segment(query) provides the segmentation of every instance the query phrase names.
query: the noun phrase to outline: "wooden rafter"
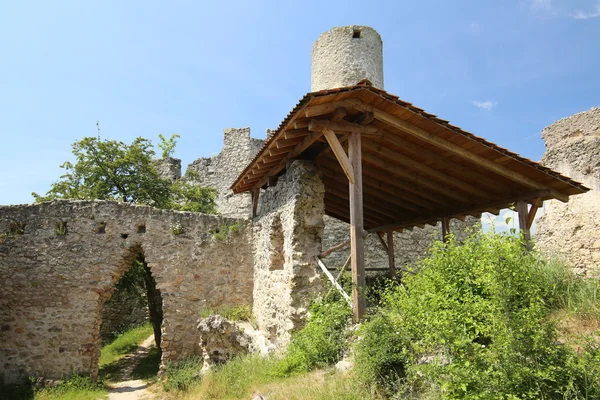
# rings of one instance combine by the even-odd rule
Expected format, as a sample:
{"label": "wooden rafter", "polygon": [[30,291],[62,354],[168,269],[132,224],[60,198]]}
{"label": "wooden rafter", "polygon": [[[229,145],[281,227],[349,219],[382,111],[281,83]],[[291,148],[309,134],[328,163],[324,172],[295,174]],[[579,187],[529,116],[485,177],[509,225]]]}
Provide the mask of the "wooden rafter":
{"label": "wooden rafter", "polygon": [[[376,119],[388,124],[425,142],[455,154],[483,168],[498,174],[532,189],[543,190],[549,189],[548,187],[515,171],[495,162],[474,153],[460,146],[454,144],[413,125],[401,119],[372,106],[366,104],[359,100],[349,98],[348,102],[358,109],[364,111],[373,112]],[[568,195],[550,189],[552,197],[564,202],[568,201]]]}
{"label": "wooden rafter", "polygon": [[322,131],[324,135],[340,165],[347,177],[350,183],[355,183],[355,173],[350,161],[337,137],[333,131],[325,127]]}

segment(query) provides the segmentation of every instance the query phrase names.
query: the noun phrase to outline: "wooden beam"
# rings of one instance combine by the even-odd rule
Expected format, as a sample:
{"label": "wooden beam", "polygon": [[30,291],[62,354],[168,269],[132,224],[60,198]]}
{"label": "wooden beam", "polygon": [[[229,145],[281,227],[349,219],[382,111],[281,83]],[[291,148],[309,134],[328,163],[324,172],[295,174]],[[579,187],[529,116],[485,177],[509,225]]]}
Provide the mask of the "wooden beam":
{"label": "wooden beam", "polygon": [[567,203],[569,195],[550,189],[546,186],[515,171],[493,161],[478,155],[469,150],[445,140],[440,137],[415,126],[410,123],[377,108],[366,104],[359,100],[353,99],[348,101],[357,109],[374,113],[375,118],[392,126],[425,142],[460,156],[479,166],[527,187],[539,190],[551,190],[552,197]]}
{"label": "wooden beam", "polygon": [[342,107],[337,107],[333,113],[332,112],[331,119],[333,121],[342,121],[347,114],[347,112],[346,108]]}
{"label": "wooden beam", "polygon": [[458,176],[467,178],[478,183],[478,185],[485,186],[492,192],[499,192],[506,189],[507,186],[496,181],[491,181],[489,177],[476,171],[472,168],[468,168],[454,162],[449,161],[437,152],[428,150],[424,148],[390,133],[384,132],[382,139],[380,143],[384,145],[389,143],[420,157],[432,162],[437,166],[444,169],[453,171]]}
{"label": "wooden beam", "polygon": [[[370,142],[365,140],[363,146],[364,149],[378,156],[385,158],[388,162],[403,166],[435,178],[443,182],[448,186],[457,188],[472,195],[480,197],[482,196],[482,189],[460,180],[443,172],[437,170],[397,152],[395,152],[381,145]],[[487,189],[484,193],[490,193]]]}
{"label": "wooden beam", "polygon": [[345,108],[351,105],[348,101],[342,100],[343,101],[332,102],[319,105],[311,106],[306,107],[304,111],[305,117],[310,118],[323,115],[332,113],[338,108]]}
{"label": "wooden beam", "polygon": [[254,218],[257,216],[258,202],[259,204],[260,189],[256,188],[258,189],[253,189],[252,194],[252,218]]}
{"label": "wooden beam", "polygon": [[334,246],[333,246],[326,250],[322,252],[318,257],[322,259],[326,257],[332,253],[343,249],[349,245],[351,241],[352,240],[348,239],[344,241]]}
{"label": "wooden beam", "polygon": [[377,167],[390,175],[394,175],[400,177],[404,180],[417,184],[427,190],[439,193],[439,195],[463,202],[467,202],[471,199],[469,196],[461,194],[443,185],[429,180],[423,177],[409,171],[402,167],[396,165],[380,158],[364,152],[363,157],[363,161],[368,164]]}
{"label": "wooden beam", "polygon": [[473,204],[463,205],[453,209],[439,210],[435,213],[420,216],[410,220],[402,221],[372,228],[367,231],[371,232],[401,229],[406,229],[410,226],[414,226],[431,221],[438,221],[445,217],[450,217],[454,218],[455,216],[467,214],[474,210],[483,210],[487,208],[500,207],[505,208],[510,204],[520,200],[531,200],[539,197],[542,198],[549,196],[549,191],[536,191],[517,196],[507,197],[503,199],[493,200],[486,204]]}
{"label": "wooden beam", "polygon": [[379,232],[376,232],[378,239],[383,248],[386,253],[388,252],[388,246],[385,240],[384,241],[384,236],[383,232],[377,231]]}
{"label": "wooden beam", "polygon": [[449,217],[445,217],[447,216],[443,217],[442,216],[441,222],[442,240],[445,244],[447,241],[447,237],[450,232],[449,229],[449,221],[450,221]]}
{"label": "wooden beam", "polygon": [[[252,183],[252,187],[260,188],[269,182],[269,177],[274,176],[283,170],[286,166],[288,161],[298,156],[314,143],[322,134],[322,132],[311,132],[303,141],[298,144],[278,163],[270,170],[268,174],[256,183]],[[234,193],[239,193],[247,190],[249,185],[245,185],[243,186],[236,186],[237,190],[238,191],[234,190]]]}
{"label": "wooden beam", "polygon": [[367,126],[344,121],[333,121],[317,119],[311,119],[308,128],[311,131],[320,131],[324,129],[329,129],[338,132],[354,132],[359,133],[365,135],[377,135],[381,136],[382,134],[379,129],[373,126]]}
{"label": "wooden beam", "polygon": [[367,125],[371,123],[374,119],[374,114],[371,112],[364,112],[360,114],[351,122],[357,123],[363,125]]}
{"label": "wooden beam", "polygon": [[352,302],[350,298],[336,280],[331,274],[327,268],[319,258],[317,256],[317,262],[321,269],[329,279],[333,285],[339,292],[349,305],[352,306]]}
{"label": "wooden beam", "polygon": [[285,139],[303,138],[309,134],[310,132],[308,129],[304,128],[300,129],[292,129],[285,131],[283,135],[284,135]]}
{"label": "wooden beam", "polygon": [[541,198],[536,198],[532,203],[528,215],[526,223],[526,227],[530,230],[534,220],[537,212],[540,207],[542,206],[543,202]]}
{"label": "wooden beam", "polygon": [[349,135],[348,142],[349,159],[354,172],[354,181],[349,183],[350,203],[350,226],[351,248],[351,260],[353,287],[352,295],[353,311],[354,321],[358,323],[364,318],[366,310],[365,289],[365,268],[363,229],[362,171],[361,150],[361,137],[359,132],[353,132]]}
{"label": "wooden beam", "polygon": [[529,227],[527,227],[527,221],[529,213],[528,208],[528,204],[525,200],[520,200],[516,202],[517,214],[518,212],[519,228],[521,233],[523,237],[524,243],[527,250],[532,250],[531,236]]}
{"label": "wooden beam", "polygon": [[349,182],[353,185],[355,182],[355,173],[350,161],[337,137],[333,131],[326,128],[322,130],[322,131],[334,154],[347,177]]}
{"label": "wooden beam", "polygon": [[390,230],[386,232],[387,236],[387,249],[388,257],[389,277],[390,279],[394,278],[396,274],[395,258],[394,245],[394,237],[393,232],[394,231]]}

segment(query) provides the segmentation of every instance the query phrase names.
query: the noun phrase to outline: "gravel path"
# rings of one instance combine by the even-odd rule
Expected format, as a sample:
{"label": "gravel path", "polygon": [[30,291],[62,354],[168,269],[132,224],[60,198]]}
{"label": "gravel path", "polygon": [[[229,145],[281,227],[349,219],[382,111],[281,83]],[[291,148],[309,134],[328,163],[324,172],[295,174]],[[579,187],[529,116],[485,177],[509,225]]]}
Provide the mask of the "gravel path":
{"label": "gravel path", "polygon": [[117,378],[118,382],[109,384],[109,393],[108,400],[136,400],[141,399],[145,400],[153,398],[152,394],[146,389],[150,386],[148,383],[142,380],[132,380],[131,377],[132,372],[139,360],[147,354],[154,341],[154,336],[152,335],[143,342],[135,353],[129,356],[127,356],[124,362],[125,366]]}

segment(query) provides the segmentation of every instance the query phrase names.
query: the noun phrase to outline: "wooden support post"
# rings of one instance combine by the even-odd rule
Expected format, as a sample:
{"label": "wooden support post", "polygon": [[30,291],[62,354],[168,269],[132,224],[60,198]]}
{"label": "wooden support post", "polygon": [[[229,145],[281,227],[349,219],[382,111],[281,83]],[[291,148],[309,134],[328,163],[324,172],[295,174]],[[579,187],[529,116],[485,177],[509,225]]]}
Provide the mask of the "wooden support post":
{"label": "wooden support post", "polygon": [[364,231],[363,214],[362,175],[361,138],[360,133],[354,132],[349,134],[348,141],[348,148],[349,158],[354,174],[354,182],[350,181],[349,185],[350,219],[351,257],[351,264],[353,284],[352,298],[354,322],[359,322],[363,319],[366,309],[365,293],[364,248],[363,229]]}
{"label": "wooden support post", "polygon": [[519,224],[519,228],[522,234],[524,241],[525,246],[527,250],[531,250],[532,246],[529,227],[527,225],[527,221],[529,216],[528,203],[523,200],[519,200],[517,203],[517,208]]}
{"label": "wooden support post", "polygon": [[387,243],[389,274],[389,278],[391,279],[395,277],[396,271],[395,262],[394,243],[394,239],[393,232],[394,231],[391,230],[387,231]]}
{"label": "wooden support post", "polygon": [[449,231],[449,218],[447,217],[442,217],[441,223],[442,235],[442,240],[445,244],[447,240],[447,236],[450,232]]}
{"label": "wooden support post", "polygon": [[259,202],[260,188],[256,188],[252,190],[252,218],[254,218],[257,216],[258,204]]}

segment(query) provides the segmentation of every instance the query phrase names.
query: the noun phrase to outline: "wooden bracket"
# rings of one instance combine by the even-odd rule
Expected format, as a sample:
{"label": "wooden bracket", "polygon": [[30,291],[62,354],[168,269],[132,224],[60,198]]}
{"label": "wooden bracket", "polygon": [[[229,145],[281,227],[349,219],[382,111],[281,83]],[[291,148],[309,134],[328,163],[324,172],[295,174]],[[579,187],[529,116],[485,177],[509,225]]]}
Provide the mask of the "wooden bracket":
{"label": "wooden bracket", "polygon": [[322,131],[333,152],[345,173],[350,183],[355,184],[355,177],[354,170],[349,159],[337,137],[333,131],[326,128],[322,130]]}

